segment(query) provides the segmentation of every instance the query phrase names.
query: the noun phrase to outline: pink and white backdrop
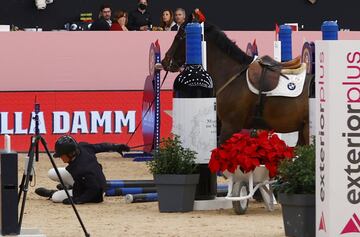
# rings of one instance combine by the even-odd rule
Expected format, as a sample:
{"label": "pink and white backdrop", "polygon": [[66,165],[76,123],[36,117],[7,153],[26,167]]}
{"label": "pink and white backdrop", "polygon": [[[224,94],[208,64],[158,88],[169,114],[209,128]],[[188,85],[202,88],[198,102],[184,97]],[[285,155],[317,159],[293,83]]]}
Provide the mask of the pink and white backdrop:
{"label": "pink and white backdrop", "polygon": [[[47,140],[51,149],[54,142],[61,132],[75,136],[79,140],[83,140],[91,142],[127,142],[133,130],[133,126],[138,124],[141,119],[142,101],[145,80],[149,73],[149,50],[150,44],[158,39],[160,44],[163,55],[170,46],[175,34],[174,32],[0,32],[0,134],[12,134],[13,148],[18,151],[25,151],[28,147],[32,125],[31,118],[35,95],[42,106],[44,127],[43,134]],[[241,48],[245,50],[248,43],[256,40],[260,55],[273,55],[274,32],[244,31],[229,31],[225,33]],[[170,133],[172,120],[167,111],[172,110],[171,91],[173,81],[177,74],[170,73],[163,87],[161,106],[161,136],[166,136]],[[303,42],[321,40],[321,32],[301,32],[293,32],[293,56],[301,54]],[[339,39],[360,39],[360,32],[340,32]],[[129,145],[137,145],[142,144],[141,128]],[[61,112],[66,115],[60,117]],[[1,135],[0,145],[3,139]]]}

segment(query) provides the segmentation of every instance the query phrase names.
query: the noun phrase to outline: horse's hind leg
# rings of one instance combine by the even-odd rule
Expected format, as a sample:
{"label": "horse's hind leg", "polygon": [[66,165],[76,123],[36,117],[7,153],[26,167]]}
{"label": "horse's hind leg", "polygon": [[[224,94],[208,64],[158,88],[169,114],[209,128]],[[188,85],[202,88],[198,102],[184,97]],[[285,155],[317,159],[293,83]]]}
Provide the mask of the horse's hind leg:
{"label": "horse's hind leg", "polygon": [[309,143],[309,121],[308,121],[306,122],[305,122],[301,129],[299,131],[298,140],[297,145],[308,145]]}

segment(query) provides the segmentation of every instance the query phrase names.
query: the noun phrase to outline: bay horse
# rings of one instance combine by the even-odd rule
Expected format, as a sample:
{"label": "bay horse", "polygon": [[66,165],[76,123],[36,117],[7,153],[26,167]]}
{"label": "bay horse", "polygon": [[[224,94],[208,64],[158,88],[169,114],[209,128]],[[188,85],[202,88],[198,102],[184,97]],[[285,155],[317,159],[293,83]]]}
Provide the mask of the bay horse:
{"label": "bay horse", "polygon": [[[249,129],[253,128],[253,119],[259,100],[259,95],[252,93],[249,88],[246,79],[246,70],[253,61],[253,57],[249,56],[242,50],[221,31],[216,26],[206,23],[205,26],[205,39],[207,43],[207,70],[214,82],[214,93],[216,94],[217,108],[217,115],[221,122],[220,140],[220,144],[242,129]],[[262,111],[262,118],[269,128],[280,133],[299,132],[298,145],[309,144],[309,108],[308,104],[309,86],[312,76],[307,74],[303,90],[300,96],[296,97],[265,97],[263,102]],[[186,35],[185,30],[185,26],[182,26],[176,35],[162,62],[163,67],[166,71],[177,72],[185,63],[185,41]],[[276,61],[270,58],[272,66]],[[277,71],[278,67],[276,67],[269,70]],[[275,63],[277,66],[281,67],[280,63]],[[257,65],[261,68],[265,65]],[[269,57],[265,56],[268,62]]]}

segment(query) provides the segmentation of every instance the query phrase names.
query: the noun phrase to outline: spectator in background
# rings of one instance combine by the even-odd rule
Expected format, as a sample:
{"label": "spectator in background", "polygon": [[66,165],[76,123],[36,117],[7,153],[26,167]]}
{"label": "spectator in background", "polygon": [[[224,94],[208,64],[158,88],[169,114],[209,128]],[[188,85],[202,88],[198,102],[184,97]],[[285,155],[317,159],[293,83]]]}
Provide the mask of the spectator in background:
{"label": "spectator in background", "polygon": [[178,31],[181,25],[185,23],[186,18],[186,14],[184,9],[182,8],[177,8],[175,12],[175,23],[177,23],[173,26],[171,28],[172,31]]}
{"label": "spectator in background", "polygon": [[152,22],[151,15],[147,10],[148,5],[147,0],[138,0],[138,5],[137,9],[130,12],[129,14],[128,25],[128,29],[131,30],[144,31],[151,30],[152,26]]}
{"label": "spectator in background", "polygon": [[109,31],[112,23],[111,18],[111,9],[110,5],[104,4],[103,4],[100,9],[99,18],[91,24],[90,30],[95,31]]}
{"label": "spectator in background", "polygon": [[176,25],[176,24],[173,19],[174,19],[172,10],[168,9],[164,9],[166,10],[163,10],[162,15],[160,21],[161,22],[160,24],[161,28],[165,31],[170,31],[172,27]]}
{"label": "spectator in background", "polygon": [[111,26],[110,30],[113,31],[128,31],[126,25],[128,22],[128,16],[127,12],[120,10],[119,10],[114,13],[114,20]]}

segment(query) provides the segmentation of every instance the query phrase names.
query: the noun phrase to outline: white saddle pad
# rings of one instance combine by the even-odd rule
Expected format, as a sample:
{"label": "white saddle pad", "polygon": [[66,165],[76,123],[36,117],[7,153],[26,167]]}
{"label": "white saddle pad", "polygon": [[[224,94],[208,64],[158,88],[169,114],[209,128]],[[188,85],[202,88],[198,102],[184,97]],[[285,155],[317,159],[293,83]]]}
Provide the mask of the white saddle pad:
{"label": "white saddle pad", "polygon": [[[304,70],[300,73],[295,75],[293,74],[285,74],[288,78],[288,79],[282,76],[280,76],[279,82],[277,86],[274,90],[267,92],[263,92],[261,93],[267,96],[279,96],[292,97],[296,97],[300,95],[302,93],[306,76],[306,70]],[[259,94],[259,91],[253,86],[249,80],[248,75],[248,70],[246,73],[247,83],[250,90],[252,92],[255,94]]]}

